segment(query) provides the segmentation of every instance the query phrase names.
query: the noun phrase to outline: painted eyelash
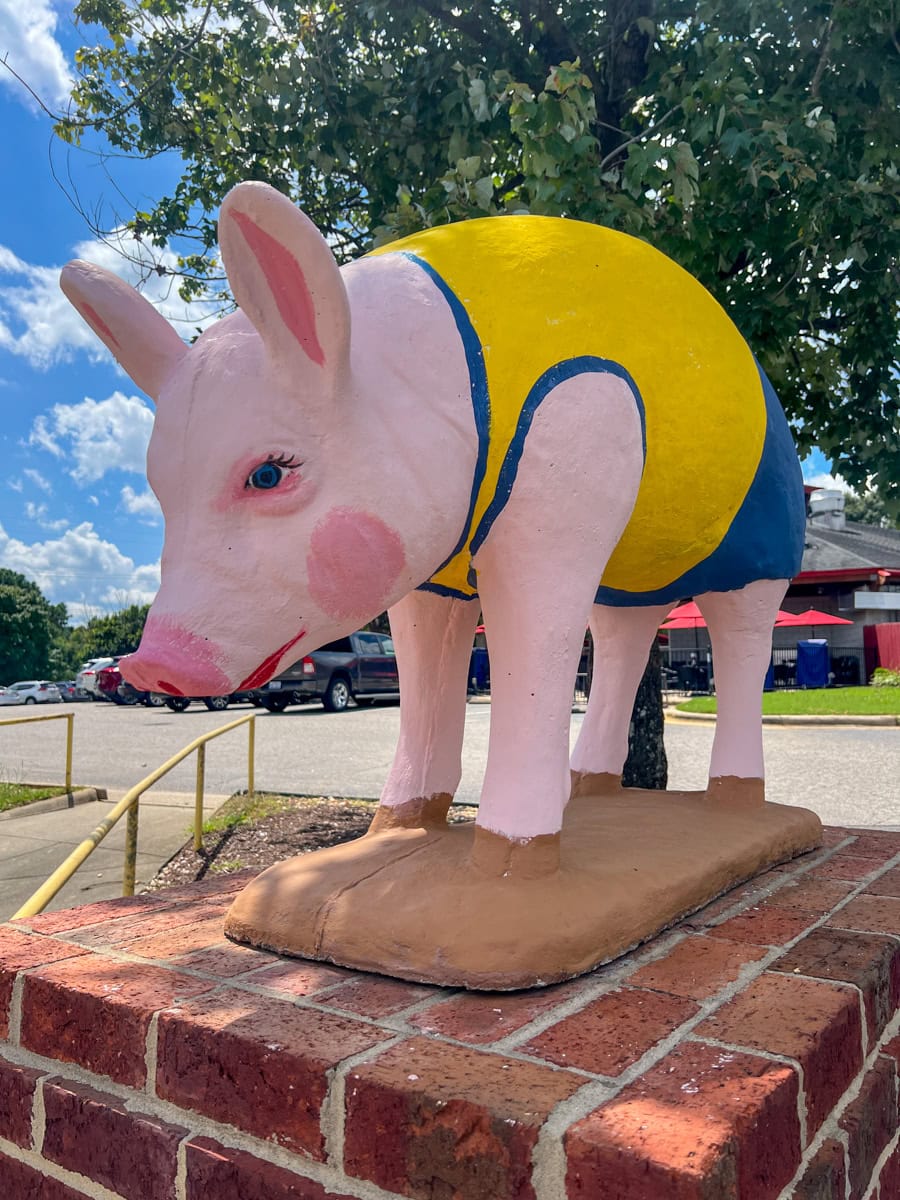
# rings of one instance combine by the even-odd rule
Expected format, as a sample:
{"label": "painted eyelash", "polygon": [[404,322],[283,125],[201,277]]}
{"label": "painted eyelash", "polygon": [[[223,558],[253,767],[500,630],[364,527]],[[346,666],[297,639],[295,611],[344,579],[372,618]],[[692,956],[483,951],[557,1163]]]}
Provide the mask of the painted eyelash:
{"label": "painted eyelash", "polygon": [[282,455],[277,456],[273,455],[269,455],[265,461],[284,469],[295,469],[303,466],[303,461],[298,459],[295,455]]}

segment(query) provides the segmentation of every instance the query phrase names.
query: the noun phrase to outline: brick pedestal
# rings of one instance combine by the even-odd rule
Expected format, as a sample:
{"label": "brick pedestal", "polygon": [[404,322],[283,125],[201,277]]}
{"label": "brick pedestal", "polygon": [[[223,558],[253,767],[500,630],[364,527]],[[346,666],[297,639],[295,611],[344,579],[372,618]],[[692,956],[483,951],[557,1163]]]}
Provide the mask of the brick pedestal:
{"label": "brick pedestal", "polygon": [[232,877],[128,901],[106,902],[0,926],[0,1193],[11,1200],[375,1200],[401,1196],[424,1200],[879,1200],[900,1199],[897,1066],[900,1055],[900,835],[829,829],[826,847],[738,888],[646,946],[587,977],[551,989],[512,994],[470,994],[402,983],[317,964],[285,961],[224,942],[221,919],[242,878]]}

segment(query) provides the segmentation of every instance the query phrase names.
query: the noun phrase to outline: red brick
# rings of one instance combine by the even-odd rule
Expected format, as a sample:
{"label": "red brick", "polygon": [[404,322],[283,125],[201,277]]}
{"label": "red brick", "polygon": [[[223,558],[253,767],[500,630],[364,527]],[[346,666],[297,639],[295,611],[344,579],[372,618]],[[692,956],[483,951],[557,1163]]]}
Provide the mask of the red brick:
{"label": "red brick", "polygon": [[792,1200],[846,1200],[846,1170],[844,1146],[839,1142],[830,1138],[824,1142],[808,1165],[804,1174],[794,1190]]}
{"label": "red brick", "polygon": [[209,996],[159,1015],[157,1091],[162,1098],[322,1160],[324,1153],[319,1118],[329,1081],[328,1072],[344,1058],[362,1052],[386,1037],[383,1031],[350,1019],[299,1007],[289,1002],[226,988]]}
{"label": "red brick", "polygon": [[43,1157],[104,1186],[129,1200],[174,1200],[177,1149],[188,1130],[165,1123],[145,1114],[126,1110],[121,1100],[93,1089],[61,1079],[52,1079],[43,1084],[46,1118]]}
{"label": "red brick", "polygon": [[900,867],[895,867],[866,886],[866,894],[896,897],[900,898]]}
{"label": "red brick", "polygon": [[[223,943],[214,947],[192,951],[176,956],[173,960],[173,966],[186,967],[224,978],[232,979],[257,970],[262,966],[276,959],[274,955],[228,943]],[[256,980],[254,975],[249,981]]]}
{"label": "red brick", "polygon": [[900,898],[887,897],[862,894],[853,899],[842,909],[826,922],[829,927],[881,933],[896,934],[900,933]]}
{"label": "red brick", "polygon": [[283,962],[254,974],[253,985],[264,987],[296,996],[309,996],[339,983],[343,983],[355,978],[354,973],[342,968],[335,968],[311,962]]}
{"label": "red brick", "polygon": [[708,925],[725,912],[738,906],[745,908],[760,902],[771,888],[791,878],[791,872],[777,868],[773,868],[730,890],[682,922],[682,926],[702,928]]}
{"label": "red brick", "polygon": [[900,1144],[894,1149],[882,1169],[879,1179],[879,1191],[875,1193],[878,1200],[896,1200],[900,1195]]}
{"label": "red brick", "polygon": [[350,1200],[350,1198],[324,1189],[320,1184],[258,1158],[246,1152],[224,1147],[209,1138],[198,1138],[187,1144],[187,1200]]}
{"label": "red brick", "polygon": [[827,826],[823,828],[822,845],[825,848],[830,848],[840,844],[848,839],[850,834],[847,829],[840,827],[831,827]]}
{"label": "red brick", "polygon": [[132,897],[121,897],[79,906],[69,909],[46,912],[13,923],[15,927],[33,930],[46,935],[64,933],[105,921],[134,916],[138,912],[146,912],[172,907],[172,902],[166,899],[162,893],[156,894],[151,893]]}
{"label": "red brick", "polygon": [[321,1002],[331,1007],[372,1018],[387,1016],[401,1011],[431,996],[442,994],[436,988],[416,985],[395,980],[362,975],[330,992]]}
{"label": "red brick", "polygon": [[749,1200],[774,1200],[792,1178],[800,1163],[800,1131],[797,1107],[798,1085],[796,1071],[787,1065],[694,1043],[684,1043],[613,1099],[570,1128],[565,1139],[568,1160],[567,1193],[569,1200]]}
{"label": "red brick", "polygon": [[815,868],[809,873],[812,878],[823,878],[842,879],[857,882],[872,873],[877,867],[873,860],[853,855],[852,851],[840,851],[831,858]]}
{"label": "red brick", "polygon": [[70,939],[80,945],[95,948],[118,947],[131,949],[129,944],[159,934],[166,934],[179,927],[210,919],[218,919],[224,926],[224,915],[230,903],[230,897],[214,897],[208,899],[148,913],[140,912],[111,921],[106,921],[72,931]]}
{"label": "red brick", "polygon": [[508,1035],[577,993],[582,984],[575,983],[514,993],[472,992],[456,995],[440,1003],[433,1005],[410,1019],[410,1023],[430,1034],[437,1034],[478,1045],[490,1043]]}
{"label": "red brick", "polygon": [[774,974],[765,974],[696,1028],[695,1035],[790,1057],[799,1062],[803,1070],[810,1137],[816,1132],[862,1066],[862,1031],[858,993],[850,988],[841,988],[827,983]]}
{"label": "red brick", "polygon": [[900,1067],[900,1037],[895,1037],[881,1047],[881,1053],[888,1055],[894,1059]]}
{"label": "red brick", "polygon": [[859,987],[863,994],[871,1041],[877,1041],[900,1003],[900,943],[890,937],[828,929],[816,929],[772,964],[771,970],[788,974],[794,973],[829,980],[847,982]]}
{"label": "red brick", "polygon": [[142,1087],[146,1079],[145,1040],[153,1013],[185,997],[194,996],[216,984],[154,966],[114,961],[92,954],[44,967],[25,976],[21,1039],[26,1048],[59,1061],[75,1062],[89,1070],[133,1087]]}
{"label": "red brick", "polygon": [[16,1065],[0,1057],[0,1136],[24,1148],[30,1148],[32,1143],[31,1136],[32,1105],[36,1082],[41,1077],[41,1072]]}
{"label": "red brick", "polygon": [[16,977],[19,971],[27,970],[40,965],[83,954],[83,950],[52,938],[39,937],[6,925],[0,928],[0,1038],[6,1039],[9,1032],[9,1009]]}
{"label": "red brick", "polygon": [[623,989],[599,997],[577,1013],[563,1019],[526,1043],[521,1049],[525,1052],[563,1066],[615,1076],[640,1059],[648,1050],[698,1011],[696,1004],[684,999],[636,989]]}
{"label": "red brick", "polygon": [[163,888],[151,893],[144,893],[162,898],[168,903],[175,902],[179,903],[221,897],[230,903],[235,893],[240,892],[260,873],[257,869],[249,868],[241,871],[224,874],[208,875],[201,880],[172,887]]}
{"label": "red brick", "polygon": [[74,1189],[40,1172],[21,1162],[13,1160],[0,1152],[0,1192],[9,1200],[87,1200],[86,1193]]}
{"label": "red brick", "polygon": [[139,938],[128,942],[128,952],[141,957],[163,960],[172,959],[197,950],[204,950],[225,943],[222,919],[221,914],[201,921],[188,923],[165,932]]}
{"label": "red brick", "polygon": [[893,1059],[880,1057],[866,1076],[858,1095],[848,1106],[839,1122],[841,1128],[848,1134],[849,1146],[850,1200],[860,1200],[869,1185],[878,1159],[892,1138],[898,1126],[897,1083],[897,1067]]}
{"label": "red brick", "polygon": [[793,940],[807,930],[813,922],[811,915],[797,910],[776,908],[774,904],[766,906],[758,906],[710,928],[708,932],[724,939],[764,946],[781,946]]}
{"label": "red brick", "polygon": [[848,848],[849,852],[860,856],[885,861],[900,853],[900,834],[869,830],[848,830],[848,833],[855,837],[855,841]]}
{"label": "red brick", "polygon": [[804,911],[820,917],[844,900],[853,888],[854,884],[850,881],[831,879],[813,879],[803,875],[798,881],[787,883],[762,905],[762,907]]}
{"label": "red brick", "polygon": [[767,951],[761,947],[727,941],[709,936],[692,936],[679,943],[670,953],[641,967],[626,980],[630,984],[691,999],[702,1000],[708,998],[736,979],[743,967],[764,957]]}
{"label": "red brick", "polygon": [[541,1125],[556,1104],[576,1092],[584,1080],[564,1071],[420,1038],[393,1047],[370,1062],[357,1066],[346,1078],[345,1172],[414,1199],[459,1197],[468,1200],[532,1200],[531,1159]]}

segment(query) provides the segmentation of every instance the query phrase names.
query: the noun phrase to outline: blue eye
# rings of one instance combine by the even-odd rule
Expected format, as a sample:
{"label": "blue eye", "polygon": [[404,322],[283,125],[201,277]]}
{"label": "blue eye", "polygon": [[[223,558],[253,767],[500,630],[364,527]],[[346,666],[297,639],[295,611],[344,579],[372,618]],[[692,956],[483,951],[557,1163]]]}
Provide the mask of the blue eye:
{"label": "blue eye", "polygon": [[250,475],[247,481],[249,487],[262,490],[269,490],[278,486],[285,472],[281,466],[273,462],[265,462],[256,468]]}

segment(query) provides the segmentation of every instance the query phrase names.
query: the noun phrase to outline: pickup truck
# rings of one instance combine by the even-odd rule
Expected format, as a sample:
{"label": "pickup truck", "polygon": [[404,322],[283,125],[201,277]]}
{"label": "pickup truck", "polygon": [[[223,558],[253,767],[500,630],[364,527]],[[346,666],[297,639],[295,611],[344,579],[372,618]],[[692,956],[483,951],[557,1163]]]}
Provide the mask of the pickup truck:
{"label": "pickup truck", "polygon": [[258,695],[263,706],[273,712],[281,712],[292,703],[320,700],[327,711],[338,712],[346,709],[351,699],[361,706],[379,699],[399,699],[399,681],[393,642],[389,636],[367,631],[360,631],[327,644],[305,656],[259,690]]}

